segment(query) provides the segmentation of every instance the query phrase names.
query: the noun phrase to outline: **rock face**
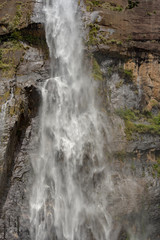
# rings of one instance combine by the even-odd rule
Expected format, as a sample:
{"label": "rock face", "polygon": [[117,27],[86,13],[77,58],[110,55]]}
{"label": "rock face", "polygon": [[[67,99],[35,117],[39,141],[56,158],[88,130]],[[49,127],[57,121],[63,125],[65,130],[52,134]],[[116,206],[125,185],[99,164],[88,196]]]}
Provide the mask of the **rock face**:
{"label": "rock face", "polygon": [[30,155],[33,147],[31,144],[33,136],[36,136],[36,126],[38,126],[38,111],[41,101],[41,96],[39,88],[42,82],[49,76],[48,61],[48,50],[46,46],[44,30],[41,24],[33,23],[32,16],[36,19],[38,19],[33,9],[33,2],[19,1],[1,1],[0,4],[0,87],[0,119],[1,123],[0,130],[0,239],[30,239],[29,234],[29,204],[27,191],[31,177]]}
{"label": "rock face", "polygon": [[[100,84],[100,94],[103,99],[103,107],[110,115],[115,128],[115,142],[114,146],[115,156],[118,165],[127,170],[127,165],[133,175],[140,179],[148,182],[146,187],[147,195],[146,200],[142,205],[144,215],[148,221],[145,225],[150,224],[150,228],[149,232],[143,239],[160,239],[159,207],[160,193],[159,189],[160,151],[160,131],[159,119],[160,115],[159,94],[160,89],[159,72],[159,22],[160,14],[158,1],[117,1],[111,0],[103,1],[85,1],[87,7],[86,19],[89,30],[86,45],[93,55],[99,65],[103,80]],[[124,228],[120,234],[119,239],[126,239],[125,230],[126,228],[124,223]],[[139,218],[136,213],[131,213],[135,216],[135,220]],[[95,68],[94,63],[93,59],[93,68]],[[136,229],[136,223],[133,224]]]}
{"label": "rock face", "polygon": [[[95,79],[99,80],[99,94],[102,100],[102,107],[109,115],[113,123],[115,131],[113,154],[114,164],[123,171],[129,171],[131,175],[137,177],[140,184],[144,184],[146,195],[139,213],[132,212],[127,216],[123,216],[123,226],[119,231],[119,240],[129,239],[126,230],[128,221],[132,222],[132,227],[140,232],[144,225],[149,226],[149,233],[142,238],[156,240],[160,239],[160,215],[159,211],[160,197],[159,183],[160,173],[160,95],[160,67],[159,58],[160,50],[159,37],[160,6],[157,0],[124,1],[120,0],[85,0],[84,19],[88,36],[86,40],[86,48],[92,55],[93,71]],[[8,1],[0,0],[0,120],[1,124],[0,129],[0,239],[15,240],[29,240],[29,202],[27,197],[32,176],[32,168],[30,164],[30,155],[36,147],[32,143],[34,137],[38,138],[39,108],[41,104],[41,95],[39,89],[44,80],[48,78],[49,72],[48,50],[46,45],[43,27],[39,19],[44,19],[41,12],[42,4],[41,0],[36,5],[30,1],[17,2],[13,0]]]}
{"label": "rock face", "polygon": [[[13,70],[13,76],[3,76],[1,79],[1,89],[3,90],[1,94],[2,98],[1,107],[1,122],[3,125],[1,129],[1,137],[0,180],[1,184],[0,193],[1,198],[0,205],[0,212],[1,216],[0,227],[0,239],[27,239],[28,231],[23,222],[28,220],[27,217],[28,212],[26,201],[26,194],[31,168],[29,158],[29,153],[31,153],[31,148],[30,144],[34,130],[34,126],[37,126],[38,119],[34,119],[37,115],[41,100],[40,92],[37,87],[37,83],[42,81],[48,77],[48,72],[46,62],[44,59],[44,54],[41,49],[31,47],[31,46],[21,43],[23,59],[21,59]],[[14,54],[19,56],[22,52],[14,48]],[[18,57],[16,59],[18,62]],[[25,210],[27,214],[25,215]]]}
{"label": "rock face", "polygon": [[13,32],[14,30],[21,29],[29,25],[31,21],[31,17],[33,10],[34,2],[22,0],[20,1],[16,1],[16,2],[13,0],[7,1],[1,0],[0,3],[0,34],[3,35],[10,32]]}

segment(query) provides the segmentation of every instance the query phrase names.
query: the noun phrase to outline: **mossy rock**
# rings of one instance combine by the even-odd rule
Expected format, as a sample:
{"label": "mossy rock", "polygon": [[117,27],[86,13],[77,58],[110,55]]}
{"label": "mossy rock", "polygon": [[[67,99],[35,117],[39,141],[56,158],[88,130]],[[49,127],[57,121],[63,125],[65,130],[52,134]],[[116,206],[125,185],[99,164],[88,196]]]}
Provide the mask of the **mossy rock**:
{"label": "mossy rock", "polygon": [[93,62],[92,69],[93,78],[96,80],[103,81],[104,80],[103,75],[103,74],[99,65],[95,58],[93,58]]}
{"label": "mossy rock", "polygon": [[153,116],[151,112],[146,112],[140,113],[140,112],[136,110],[126,109],[118,109],[120,110],[116,110],[116,114],[122,118],[125,122],[125,133],[128,140],[132,140],[134,134],[145,134],[160,135],[160,112],[157,116]]}
{"label": "mossy rock", "polygon": [[0,57],[1,55],[0,62],[0,66],[1,76],[4,77],[9,78],[13,77],[15,73],[16,67],[19,63],[22,58],[22,57],[24,53],[24,49],[25,51],[23,44],[22,45],[19,41],[13,40],[15,41],[10,41],[4,42],[1,46]]}

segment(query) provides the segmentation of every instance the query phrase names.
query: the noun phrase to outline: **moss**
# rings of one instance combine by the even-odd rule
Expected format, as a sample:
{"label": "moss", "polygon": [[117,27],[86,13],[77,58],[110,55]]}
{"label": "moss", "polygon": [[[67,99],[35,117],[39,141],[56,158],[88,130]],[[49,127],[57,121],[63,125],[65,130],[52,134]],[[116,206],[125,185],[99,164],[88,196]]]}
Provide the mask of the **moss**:
{"label": "moss", "polygon": [[31,6],[32,4],[28,2],[24,3],[23,3],[20,1],[16,1],[16,9],[15,14],[13,18],[12,19],[10,15],[8,20],[7,18],[6,25],[7,25],[7,29],[11,32],[15,30],[19,29],[23,26],[21,25],[26,25],[27,21],[31,20],[30,19],[31,14],[32,10],[31,12]]}
{"label": "moss", "polygon": [[8,14],[4,14],[6,15],[1,19],[1,23],[3,24],[7,24],[8,20],[9,22],[10,16]]}
{"label": "moss", "polygon": [[3,96],[3,98],[6,102],[7,99],[9,99],[10,93],[9,91],[6,91]]}
{"label": "moss", "polygon": [[101,6],[100,1],[98,0],[94,0],[90,1],[86,0],[86,10],[89,11],[93,11],[93,8],[96,7]]}
{"label": "moss", "polygon": [[135,112],[133,110],[129,109],[118,109],[117,111],[116,109],[116,114],[122,118],[122,119],[127,120],[136,120],[134,121],[138,120],[138,117],[136,117]]}
{"label": "moss", "polygon": [[160,157],[156,159],[156,163],[154,165],[153,163],[152,169],[153,167],[153,172],[154,176],[160,177]]}
{"label": "moss", "polygon": [[0,69],[3,77],[11,77],[13,76],[15,72],[16,66],[18,64],[17,59],[17,53],[18,51],[18,55],[22,53],[20,52],[23,52],[24,48],[22,44],[20,42],[13,40],[15,41],[10,41],[6,42],[2,45],[1,46],[1,52]]}
{"label": "moss", "polygon": [[108,39],[110,40],[106,40],[106,44],[111,44],[122,45],[122,41],[115,39]]}
{"label": "moss", "polygon": [[133,80],[133,74],[132,70],[126,69],[125,69],[122,67],[121,66],[118,70],[118,72],[119,76],[129,82]]}
{"label": "moss", "polygon": [[10,31],[12,31],[16,29],[21,25],[22,21],[23,14],[22,9],[22,4],[20,3],[18,3],[16,7],[16,12],[14,17],[10,22],[9,20],[9,25],[8,27]]}
{"label": "moss", "polygon": [[[132,140],[133,138],[133,134],[144,134],[148,133],[149,134],[153,134],[160,135],[160,114],[156,116],[152,116],[152,114],[151,113],[148,117],[145,112],[143,113],[139,113],[138,111],[134,111],[130,109],[118,109],[120,110],[116,110],[116,114],[122,118],[125,122],[125,133],[128,140]],[[134,121],[139,121],[139,123],[137,123]],[[145,124],[144,122],[145,120]]]}
{"label": "moss", "polygon": [[100,26],[98,24],[94,24],[92,23],[88,25],[89,29],[89,38],[87,42],[88,47],[89,46],[92,45],[107,44],[111,44],[122,45],[122,41],[121,41],[117,39],[109,39],[109,41],[106,37],[106,32],[105,32],[101,30],[100,31]]}
{"label": "moss", "polygon": [[117,3],[112,3],[104,2],[106,3],[102,3],[101,6],[103,9],[107,9],[112,11],[116,11],[120,12],[124,10],[122,6],[115,4]]}
{"label": "moss", "polygon": [[96,81],[97,80],[103,81],[103,75],[99,65],[95,58],[93,58],[93,77]]}
{"label": "moss", "polygon": [[119,6],[114,7],[110,7],[110,10],[114,11],[118,11],[119,12],[123,11],[123,7],[118,5]]}
{"label": "moss", "polygon": [[17,41],[22,40],[22,36],[20,31],[16,30],[17,31],[12,32],[10,36],[11,39],[17,40],[19,40]]}
{"label": "moss", "polygon": [[100,28],[97,24],[89,24],[89,36],[88,45],[95,45],[99,43],[98,36],[97,37],[98,33],[98,32]]}
{"label": "moss", "polygon": [[9,70],[10,66],[10,64],[2,63],[4,62],[0,61],[0,70],[4,70],[3,71]]}

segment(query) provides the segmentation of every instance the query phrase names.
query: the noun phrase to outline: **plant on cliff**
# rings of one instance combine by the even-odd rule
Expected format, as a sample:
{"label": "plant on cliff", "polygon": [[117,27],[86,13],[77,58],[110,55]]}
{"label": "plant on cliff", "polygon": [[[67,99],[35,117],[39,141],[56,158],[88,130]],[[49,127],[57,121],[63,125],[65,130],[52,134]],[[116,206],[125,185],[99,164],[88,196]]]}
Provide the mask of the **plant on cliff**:
{"label": "plant on cliff", "polygon": [[95,58],[93,58],[93,68],[92,66],[93,72],[93,77],[96,81],[97,80],[103,81],[103,75],[99,65]]}
{"label": "plant on cliff", "polygon": [[89,36],[88,45],[95,45],[99,43],[98,36],[97,35],[100,28],[97,24],[89,24]]}
{"label": "plant on cliff", "polygon": [[86,3],[86,10],[88,11],[92,11],[93,9],[93,7],[100,6],[100,1],[99,0],[95,0],[89,1],[87,0]]}
{"label": "plant on cliff", "polygon": [[132,70],[128,69],[123,69],[125,68],[121,67],[118,69],[118,73],[120,77],[126,80],[126,82],[129,82],[133,80],[133,74]]}
{"label": "plant on cliff", "polygon": [[24,46],[18,41],[14,40],[10,41],[12,40],[5,42],[1,45],[1,55],[0,64],[0,68],[2,72],[1,72],[3,77],[12,77],[15,73],[16,67],[18,63],[17,60],[18,60],[17,56],[19,56],[19,60],[22,55],[23,55],[24,50]]}
{"label": "plant on cliff", "polygon": [[117,3],[112,3],[104,2],[106,3],[102,3],[101,7],[104,9],[107,9],[112,11],[116,11],[120,12],[124,10],[122,6],[120,5],[115,4]]}
{"label": "plant on cliff", "polygon": [[133,7],[138,7],[139,3],[139,1],[128,0],[128,4],[127,8],[130,9],[135,8]]}
{"label": "plant on cliff", "polygon": [[155,134],[160,135],[160,113],[156,116],[151,116],[153,115],[149,112],[150,113],[145,112],[141,113],[140,112],[136,110],[126,109],[118,109],[117,111],[116,109],[116,114],[120,117],[125,121],[125,133],[128,140],[132,140],[133,136],[133,132],[135,135],[136,133],[140,134],[144,134],[146,133],[151,134]]}
{"label": "plant on cliff", "polygon": [[156,160],[156,162],[157,163],[153,164],[153,168],[154,172],[153,171],[154,175],[157,175],[157,177],[160,177],[160,158],[159,156]]}

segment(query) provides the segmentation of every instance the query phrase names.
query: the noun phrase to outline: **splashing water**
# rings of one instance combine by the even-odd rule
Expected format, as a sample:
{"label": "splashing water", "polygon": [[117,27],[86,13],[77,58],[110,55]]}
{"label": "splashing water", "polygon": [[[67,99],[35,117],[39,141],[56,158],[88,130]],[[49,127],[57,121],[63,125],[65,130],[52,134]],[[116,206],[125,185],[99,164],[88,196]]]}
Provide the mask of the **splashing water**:
{"label": "splashing water", "polygon": [[111,203],[112,199],[111,197],[115,191],[109,172],[105,151],[109,151],[109,144],[111,135],[102,114],[95,105],[95,84],[85,72],[82,39],[80,32],[81,25],[80,18],[78,14],[78,3],[74,0],[51,0],[46,2],[44,9],[46,20],[45,26],[46,32],[46,37],[49,48],[51,60],[51,78],[46,81],[42,89],[42,95],[43,101],[41,117],[40,134],[40,141],[38,153],[38,157],[32,160],[33,169],[35,174],[35,178],[30,199],[31,213],[31,231],[32,239],[37,240],[49,240],[53,239],[64,240],[107,240],[112,238],[110,236],[112,228],[112,218],[108,207]]}

